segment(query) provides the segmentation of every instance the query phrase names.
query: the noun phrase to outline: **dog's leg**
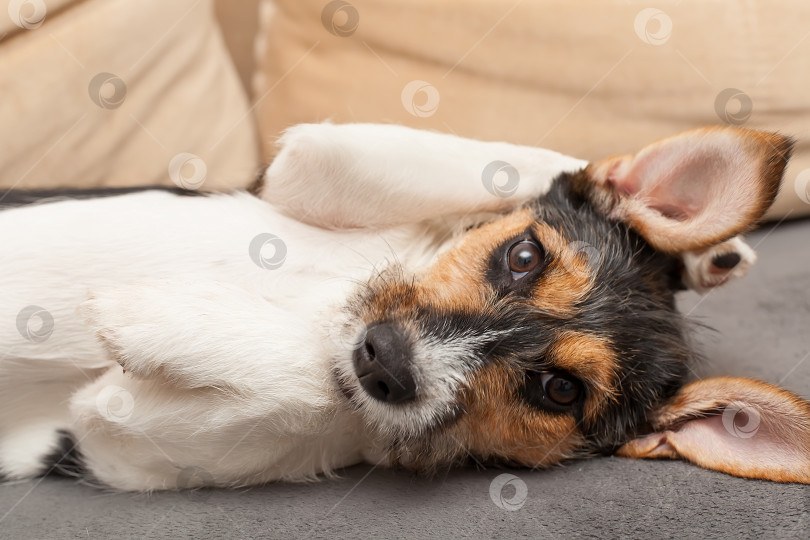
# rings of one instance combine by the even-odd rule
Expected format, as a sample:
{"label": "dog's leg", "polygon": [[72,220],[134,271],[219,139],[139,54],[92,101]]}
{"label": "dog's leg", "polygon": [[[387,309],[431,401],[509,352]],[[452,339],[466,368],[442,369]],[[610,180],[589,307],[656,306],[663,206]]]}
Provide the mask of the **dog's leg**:
{"label": "dog's leg", "polygon": [[286,395],[292,403],[301,396],[327,396],[328,361],[317,361],[323,357],[323,339],[312,334],[319,332],[317,314],[297,315],[287,309],[281,309],[257,293],[221,283],[220,282],[165,282],[99,290],[79,308],[109,353],[129,374],[141,378],[160,377],[179,387],[191,388],[218,387],[245,394],[275,392],[281,400]]}
{"label": "dog's leg", "polygon": [[280,151],[265,173],[259,195],[285,213],[305,222],[327,228],[383,228],[433,219],[441,216],[507,212],[527,201],[547,192],[554,178],[563,172],[580,170],[588,163],[548,150],[502,143],[476,141],[455,136],[391,125],[353,124],[304,124],[290,128],[280,140]]}
{"label": "dog's leg", "polygon": [[[325,403],[325,393],[315,397],[309,392],[315,379],[325,380],[326,374],[314,374],[296,365],[289,368],[279,367],[274,388],[266,384],[264,392],[247,396],[230,392],[225,388],[181,388],[157,379],[139,379],[115,367],[74,394],[70,400],[71,433],[83,476],[117,489],[128,490],[181,489],[208,486],[235,487],[281,479],[299,480],[361,461],[359,449],[362,432],[355,418],[334,402]],[[267,377],[268,373],[254,365],[253,378]],[[229,359],[236,365],[242,360],[230,355]],[[314,381],[301,385],[304,377]]]}
{"label": "dog's leg", "polygon": [[686,286],[700,293],[704,293],[713,288],[724,284],[733,279],[743,277],[757,259],[755,252],[739,236],[700,252],[685,252],[682,257],[684,265],[683,280]]}
{"label": "dog's leg", "polygon": [[[163,282],[98,290],[79,308],[113,360],[120,364],[75,393],[70,400],[71,428],[88,474],[115,488],[141,490],[185,488],[206,485],[236,486],[286,478],[298,480],[360,461],[362,430],[357,419],[341,406],[331,370],[330,354],[336,354],[337,340],[327,341],[324,316],[315,309],[299,309],[300,315],[280,307],[257,292],[218,282]],[[318,299],[325,296],[311,290]]]}

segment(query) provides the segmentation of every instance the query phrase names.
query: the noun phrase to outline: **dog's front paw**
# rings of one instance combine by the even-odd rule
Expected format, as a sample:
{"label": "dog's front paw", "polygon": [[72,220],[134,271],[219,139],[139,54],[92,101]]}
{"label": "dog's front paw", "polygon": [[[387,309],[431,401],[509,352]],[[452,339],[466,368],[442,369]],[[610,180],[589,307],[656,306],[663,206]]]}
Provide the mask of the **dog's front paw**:
{"label": "dog's front paw", "polygon": [[757,259],[755,252],[738,236],[701,252],[688,252],[683,255],[684,268],[683,279],[686,286],[700,293],[704,293],[713,288],[724,284],[734,278],[739,278],[744,276]]}
{"label": "dog's front paw", "polygon": [[143,377],[153,376],[159,368],[150,352],[155,346],[155,336],[160,321],[150,320],[144,301],[148,301],[150,294],[148,290],[138,290],[111,288],[93,292],[78,308],[79,314],[105,349],[110,358],[122,366],[126,372]]}

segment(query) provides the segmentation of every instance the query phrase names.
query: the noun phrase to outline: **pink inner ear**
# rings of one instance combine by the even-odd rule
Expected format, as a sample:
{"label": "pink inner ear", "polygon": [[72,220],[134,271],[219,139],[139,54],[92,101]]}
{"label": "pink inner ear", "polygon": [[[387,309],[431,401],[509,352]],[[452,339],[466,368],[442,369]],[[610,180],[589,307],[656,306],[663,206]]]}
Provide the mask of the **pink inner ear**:
{"label": "pink inner ear", "polygon": [[762,382],[740,378],[719,377],[689,383],[666,405],[656,412],[652,420],[659,431],[628,442],[616,453],[629,457],[680,457],[707,468],[743,477],[767,479],[773,481],[810,483],[810,403],[786,391]]}
{"label": "pink inner ear", "polygon": [[[619,156],[606,160],[603,179],[622,196],[612,212],[612,217],[627,221],[638,230],[658,249],[673,252],[701,249],[739,233],[757,217],[767,195],[761,173],[765,153],[760,145],[747,140],[744,134],[726,130],[700,130],[665,140],[645,148],[635,156]],[[598,176],[601,172],[598,166],[593,173]]]}
{"label": "pink inner ear", "polygon": [[690,147],[684,144],[671,144],[663,148],[653,148],[649,151],[641,153],[632,163],[629,168],[620,166],[610,172],[608,179],[612,185],[623,193],[643,201],[646,206],[657,211],[665,217],[679,221],[683,221],[701,214],[706,208],[712,196],[728,181],[728,166],[721,153],[712,148]]}
{"label": "pink inner ear", "polygon": [[740,422],[738,413],[736,418],[727,418],[720,414],[688,421],[676,432],[667,432],[667,441],[681,456],[711,468],[731,469],[738,474],[757,476],[756,472],[765,470],[776,471],[798,470],[808,465],[806,456],[796,451],[795,444],[784,440],[757,417],[744,417]]}

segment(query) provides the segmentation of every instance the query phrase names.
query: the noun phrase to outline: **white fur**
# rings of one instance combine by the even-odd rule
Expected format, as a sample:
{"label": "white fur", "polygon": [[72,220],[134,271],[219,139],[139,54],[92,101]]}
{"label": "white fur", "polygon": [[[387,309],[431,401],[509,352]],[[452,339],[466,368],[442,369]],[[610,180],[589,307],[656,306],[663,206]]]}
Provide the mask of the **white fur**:
{"label": "white fur", "polygon": [[[263,197],[284,212],[302,221],[325,227],[383,228],[451,215],[468,215],[474,212],[505,212],[523,202],[546,192],[552,180],[562,172],[574,172],[586,166],[587,162],[544,149],[494,142],[483,142],[395,125],[353,124],[305,124],[290,128],[281,139],[282,149],[267,171]],[[485,189],[482,176],[487,165],[495,161],[503,161],[514,167],[520,177],[515,191],[509,198],[493,195]]]}
{"label": "white fur", "polygon": [[[279,154],[267,172],[263,200],[241,193],[203,197],[179,197],[156,191],[88,201],[65,201],[0,212],[0,452],[0,471],[13,479],[39,474],[40,458],[54,450],[60,428],[73,434],[92,474],[107,486],[131,490],[168,489],[206,484],[237,486],[282,479],[301,480],[357,462],[383,460],[387,425],[415,431],[445,410],[464,372],[463,362],[474,336],[461,336],[452,343],[420,342],[416,348],[417,371],[431,398],[419,408],[398,413],[366,398],[356,413],[338,392],[332,369],[348,369],[354,338],[344,339],[356,321],[344,320],[342,308],[356,287],[395,260],[411,273],[426,267],[455,240],[458,229],[485,213],[504,212],[547,191],[553,178],[561,172],[579,169],[586,163],[545,150],[469,140],[393,126],[323,124],[296,126],[284,136]],[[520,186],[510,198],[491,195],[482,185],[481,170],[494,159],[511,163],[520,173]],[[276,269],[261,268],[249,255],[249,245],[262,232],[276,235],[287,245],[287,259]],[[25,306],[42,306],[54,319],[53,333],[43,341],[26,339],[18,329],[17,316]]]}

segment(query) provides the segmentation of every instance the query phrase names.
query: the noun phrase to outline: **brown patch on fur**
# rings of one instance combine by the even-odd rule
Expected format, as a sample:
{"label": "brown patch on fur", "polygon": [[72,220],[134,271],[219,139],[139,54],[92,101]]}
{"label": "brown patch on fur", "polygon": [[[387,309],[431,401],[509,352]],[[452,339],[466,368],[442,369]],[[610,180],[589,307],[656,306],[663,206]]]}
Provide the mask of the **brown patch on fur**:
{"label": "brown patch on fur", "polygon": [[555,366],[577,377],[590,387],[590,396],[584,407],[584,416],[587,421],[591,422],[596,420],[602,407],[606,400],[618,400],[615,391],[616,381],[619,364],[614,351],[607,338],[586,334],[581,332],[567,331],[555,341],[548,353],[549,359],[554,362]]}
{"label": "brown patch on fur", "polygon": [[439,256],[438,261],[415,279],[399,274],[397,268],[390,273],[385,270],[370,283],[370,294],[364,297],[358,314],[367,324],[385,320],[397,320],[402,324],[408,324],[415,306],[428,306],[440,313],[457,312],[475,313],[487,309],[493,291],[486,279],[487,266],[492,252],[508,239],[528,229],[536,220],[529,209],[521,209],[496,221],[466,232],[455,247]]}
{"label": "brown patch on fur", "polygon": [[418,277],[417,288],[420,301],[433,307],[440,311],[462,311],[473,312],[481,310],[488,297],[489,286],[486,280],[487,265],[493,251],[508,239],[528,229],[535,221],[535,216],[527,208],[508,215],[498,220],[467,232],[456,247],[441,256],[438,261],[425,275]]}
{"label": "brown patch on fur", "polygon": [[518,394],[520,371],[511,371],[503,365],[491,365],[473,375],[461,397],[466,413],[448,432],[456,439],[473,455],[485,460],[503,461],[530,467],[544,467],[574,456],[577,450],[583,446],[585,441],[572,416],[547,414],[533,408],[522,401]]}
{"label": "brown patch on fur", "polygon": [[362,317],[367,324],[372,322],[388,320],[392,318],[400,318],[408,321],[407,313],[411,311],[417,302],[417,288],[409,283],[392,280],[392,282],[383,284],[384,286],[375,288],[375,294],[363,304]]}
{"label": "brown patch on fur", "polygon": [[586,252],[577,249],[578,245],[563,238],[558,231],[543,223],[537,223],[533,229],[537,238],[550,256],[551,261],[534,287],[531,302],[544,311],[558,317],[569,317],[575,313],[577,304],[587,296],[593,285],[592,273]]}
{"label": "brown patch on fur", "polygon": [[758,145],[766,149],[762,158],[761,171],[759,177],[762,182],[763,195],[760,200],[760,204],[753,210],[751,220],[759,220],[772,205],[777,195],[784,171],[792,154],[794,143],[794,139],[773,133],[753,131],[749,131],[749,135],[760,143]]}
{"label": "brown patch on fur", "polygon": [[389,283],[382,282],[368,308],[367,319],[380,319],[396,311],[400,305],[405,309],[416,303],[430,306],[439,312],[474,312],[483,310],[491,298],[492,289],[486,277],[491,254],[506,241],[531,229],[549,256],[549,262],[534,286],[530,301],[542,311],[558,317],[570,317],[576,313],[578,303],[586,297],[593,285],[593,278],[586,251],[577,250],[578,245],[567,240],[554,228],[538,221],[530,209],[522,209],[466,233],[456,247],[440,256],[439,261],[413,282],[406,284],[394,279]]}

